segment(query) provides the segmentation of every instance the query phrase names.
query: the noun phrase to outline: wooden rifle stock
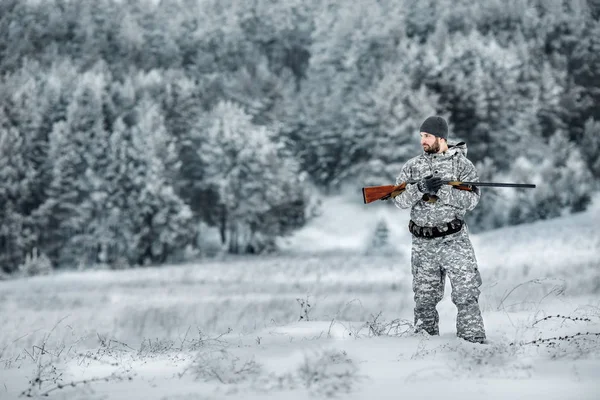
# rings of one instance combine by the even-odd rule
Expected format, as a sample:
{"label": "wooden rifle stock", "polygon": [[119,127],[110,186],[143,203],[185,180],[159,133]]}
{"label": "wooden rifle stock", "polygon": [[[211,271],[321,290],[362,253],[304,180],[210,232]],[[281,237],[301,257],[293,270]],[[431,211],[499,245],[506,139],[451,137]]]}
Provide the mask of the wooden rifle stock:
{"label": "wooden rifle stock", "polygon": [[380,186],[364,187],[362,188],[364,204],[368,204],[377,200],[387,200],[396,196],[403,192],[406,188],[407,183],[405,182],[398,185],[388,185]]}
{"label": "wooden rifle stock", "polygon": [[[364,205],[378,200],[387,200],[395,197],[403,192],[406,188],[406,184],[417,182],[404,182],[399,185],[389,185],[365,187],[362,188]],[[535,184],[504,183],[482,182],[445,181],[442,181],[446,184],[450,185],[454,188],[459,190],[472,191],[478,186],[495,187],[533,188],[536,188]],[[424,195],[427,196],[424,200],[431,202],[437,201],[437,196],[431,195]]]}

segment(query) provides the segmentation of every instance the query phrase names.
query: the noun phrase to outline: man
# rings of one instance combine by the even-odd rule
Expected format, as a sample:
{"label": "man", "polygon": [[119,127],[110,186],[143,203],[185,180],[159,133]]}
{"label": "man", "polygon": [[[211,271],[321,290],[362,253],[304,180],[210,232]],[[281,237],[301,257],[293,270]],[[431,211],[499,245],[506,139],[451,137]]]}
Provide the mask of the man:
{"label": "man", "polygon": [[[412,234],[412,268],[415,305],[414,314],[416,328],[432,335],[439,335],[439,316],[435,306],[443,299],[446,273],[449,277],[452,288],[451,298],[457,309],[457,319],[456,324],[457,336],[471,342],[483,343],[486,337],[484,326],[478,302],[481,279],[473,249],[464,220],[465,213],[477,206],[480,196],[479,189],[474,186],[473,191],[458,190],[442,183],[443,180],[478,181],[478,176],[474,166],[466,157],[466,145],[462,142],[455,145],[447,145],[448,126],[445,120],[437,115],[426,119],[420,127],[421,143],[424,153],[407,161],[396,181],[397,185],[403,182],[416,182],[407,184],[406,190],[394,198],[396,206],[403,209],[411,208],[409,229]],[[437,199],[433,203],[427,199]]]}

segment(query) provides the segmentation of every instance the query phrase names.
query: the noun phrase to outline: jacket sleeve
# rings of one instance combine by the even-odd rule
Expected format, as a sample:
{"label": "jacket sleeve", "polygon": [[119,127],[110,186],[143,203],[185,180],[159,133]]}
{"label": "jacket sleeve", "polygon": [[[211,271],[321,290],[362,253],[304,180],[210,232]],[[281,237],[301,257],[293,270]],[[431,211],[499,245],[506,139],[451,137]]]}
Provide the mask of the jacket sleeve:
{"label": "jacket sleeve", "polygon": [[[404,209],[412,207],[415,204],[422,198],[423,194],[418,189],[416,184],[407,184],[405,190],[399,195],[394,198],[395,205],[399,208]],[[402,169],[401,173],[396,179],[396,186],[404,182],[408,182],[411,178],[409,171],[409,167],[405,164]]]}
{"label": "jacket sleeve", "polygon": [[[480,199],[480,191],[478,187],[474,187],[472,191],[468,191],[456,189],[449,185],[445,185],[437,191],[438,198],[442,203],[457,207],[469,211],[475,208]],[[470,160],[463,158],[463,167],[462,171],[457,178],[460,181],[471,182],[475,182],[479,181],[478,175],[476,169]]]}

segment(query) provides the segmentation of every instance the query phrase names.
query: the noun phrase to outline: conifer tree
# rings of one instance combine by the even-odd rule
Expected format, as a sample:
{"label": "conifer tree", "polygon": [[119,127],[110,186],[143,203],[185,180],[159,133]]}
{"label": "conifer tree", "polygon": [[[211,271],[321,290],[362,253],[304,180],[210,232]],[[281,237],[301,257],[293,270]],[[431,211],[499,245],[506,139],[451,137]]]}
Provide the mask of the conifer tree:
{"label": "conifer tree", "polygon": [[44,198],[44,190],[47,184],[45,177],[45,166],[47,147],[47,134],[44,130],[43,122],[43,109],[45,101],[43,90],[44,83],[40,79],[39,74],[41,74],[40,67],[37,62],[32,62],[26,67],[14,74],[8,76],[4,82],[0,84],[0,96],[5,99],[4,110],[7,126],[12,126],[18,131],[21,138],[20,151],[24,164],[23,168],[28,170],[29,177],[23,184],[29,185],[27,193],[21,193],[18,202],[17,208],[24,216],[29,216],[40,206]]}
{"label": "conifer tree", "polygon": [[[586,163],[598,183],[600,176],[600,122],[590,118],[584,125],[584,132],[579,147]],[[598,189],[599,184],[597,184],[595,189]]]}
{"label": "conifer tree", "polygon": [[195,232],[192,212],[176,193],[169,179],[173,172],[168,170],[168,167],[177,168],[178,164],[175,144],[167,134],[162,113],[159,106],[146,96],[136,107],[138,122],[132,129],[129,156],[133,158],[128,161],[133,167],[131,180],[132,186],[131,192],[127,194],[126,209],[131,219],[130,224],[133,228],[132,247],[134,254],[129,256],[135,263],[143,265],[149,263],[162,263],[170,259],[178,257],[186,246],[193,243]]}
{"label": "conifer tree", "polygon": [[396,252],[394,247],[390,240],[390,230],[387,222],[383,219],[379,219],[372,234],[370,241],[367,245],[366,250],[366,254],[371,255],[392,255]]}
{"label": "conifer tree", "polygon": [[414,89],[408,63],[401,66],[390,64],[385,66],[382,78],[372,89],[362,94],[355,105],[350,105],[354,110],[354,149],[346,155],[350,160],[350,165],[341,177],[352,177],[361,181],[365,185],[376,185],[382,182],[394,182],[403,164],[419,152],[418,129],[425,117],[437,114],[437,95],[428,91],[424,86]]}
{"label": "conifer tree", "polygon": [[[249,115],[238,105],[228,102],[222,102],[207,117],[207,140],[198,151],[205,168],[205,184],[218,195],[213,201],[219,206],[217,223],[225,250],[236,253],[244,251],[243,244],[251,243],[257,233],[273,236],[273,223],[279,224],[282,222],[278,217],[273,220],[274,214],[281,214],[289,204],[299,201],[303,213],[303,188],[295,166],[278,150],[268,130],[253,124]],[[280,228],[274,230],[282,233]]]}
{"label": "conifer tree", "polygon": [[590,118],[600,120],[600,88],[600,21],[590,21],[589,25],[585,31],[583,37],[579,40],[574,49],[571,59],[571,68],[575,84],[581,86],[582,101],[581,118],[580,123],[582,124]]}
{"label": "conifer tree", "polygon": [[546,182],[553,182],[553,185],[537,185],[535,197],[523,191],[517,192],[512,208],[509,214],[509,224],[532,222],[541,219],[548,219],[561,216],[563,212],[576,212],[584,210],[591,200],[590,194],[593,189],[592,176],[584,161],[578,148],[568,140],[567,134],[563,131],[556,131],[545,146],[540,157],[528,160],[520,156],[515,162],[510,174],[520,181],[537,183]]}
{"label": "conifer tree", "polygon": [[36,233],[32,228],[28,216],[23,209],[23,199],[32,198],[31,185],[34,173],[30,166],[25,159],[24,146],[24,141],[17,129],[9,125],[5,115],[0,108],[0,179],[2,183],[0,189],[0,268],[5,272],[14,272],[24,260],[27,253],[35,245]]}
{"label": "conifer tree", "polygon": [[406,0],[405,5],[407,12],[406,20],[405,24],[406,28],[406,33],[409,38],[414,38],[417,42],[422,43],[426,42],[430,34],[435,31],[436,23],[436,18],[439,12],[437,2],[433,0],[420,1],[418,0]]}
{"label": "conifer tree", "polygon": [[566,130],[565,122],[562,117],[565,113],[561,108],[561,102],[565,94],[565,88],[563,84],[565,81],[565,72],[555,70],[547,62],[543,64],[538,81],[538,92],[536,100],[539,107],[536,113],[540,128],[540,132],[543,137],[549,138],[556,130]]}
{"label": "conifer tree", "polygon": [[418,79],[423,81],[430,92],[439,94],[439,112],[448,114],[456,133],[464,140],[473,146],[474,128],[479,121],[477,117],[477,96],[479,92],[478,81],[473,79],[472,75],[477,61],[477,54],[472,48],[478,37],[474,34],[468,36],[455,34],[449,44],[438,52],[424,50],[424,75]]}
{"label": "conifer tree", "polygon": [[[88,73],[78,84],[72,99],[67,109],[67,121],[56,123],[50,136],[49,158],[53,160],[52,178],[48,191],[48,197],[40,212],[47,224],[53,228],[44,233],[49,256],[61,265],[78,266],[96,262],[97,248],[95,241],[89,235],[89,224],[94,218],[94,208],[89,203],[98,179],[106,165],[105,158],[108,134],[103,127],[102,99],[103,77],[94,73]],[[101,203],[101,199],[97,200],[98,207]]]}

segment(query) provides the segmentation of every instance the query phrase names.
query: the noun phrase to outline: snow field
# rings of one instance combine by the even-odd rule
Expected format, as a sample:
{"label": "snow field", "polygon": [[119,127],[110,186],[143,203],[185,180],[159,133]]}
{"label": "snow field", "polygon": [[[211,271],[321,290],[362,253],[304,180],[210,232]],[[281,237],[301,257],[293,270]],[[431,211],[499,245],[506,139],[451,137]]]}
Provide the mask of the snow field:
{"label": "snow field", "polygon": [[[396,398],[400,395],[418,399],[436,396],[465,399],[598,399],[600,366],[600,311],[598,258],[595,254],[599,241],[597,204],[586,213],[472,236],[483,279],[481,303],[489,341],[484,345],[474,345],[455,338],[455,307],[450,301],[450,285],[440,306],[440,337],[411,333],[412,297],[409,256],[410,246],[401,224],[390,224],[390,236],[397,244],[397,254],[382,256],[365,255],[369,229],[355,229],[368,221],[358,207],[339,207],[354,217],[346,219],[346,240],[340,231],[328,234],[325,228],[311,246],[314,253],[301,253],[304,231],[289,240],[286,254],[261,258],[235,258],[201,261],[193,264],[120,271],[90,271],[0,282],[0,399],[15,399],[24,394],[73,399],[171,399],[272,398],[299,399],[338,396],[351,399]],[[376,212],[383,218],[396,218],[395,210],[382,208]],[[353,252],[337,247],[336,237]]]}

